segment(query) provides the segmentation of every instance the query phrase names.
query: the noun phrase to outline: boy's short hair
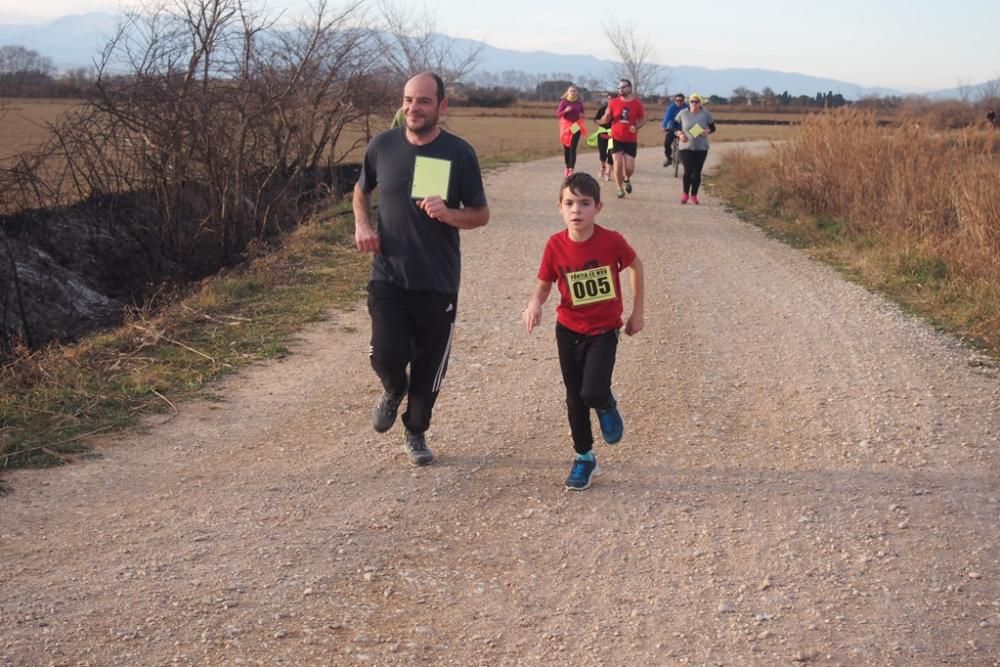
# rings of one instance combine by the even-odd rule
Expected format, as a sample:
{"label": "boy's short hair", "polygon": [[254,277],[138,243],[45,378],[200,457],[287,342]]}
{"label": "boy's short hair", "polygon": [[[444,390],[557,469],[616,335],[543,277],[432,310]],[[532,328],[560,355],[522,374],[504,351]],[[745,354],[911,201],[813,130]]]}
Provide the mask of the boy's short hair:
{"label": "boy's short hair", "polygon": [[568,189],[575,194],[590,197],[594,199],[595,204],[600,202],[600,186],[597,180],[589,174],[584,172],[576,172],[570,176],[566,177],[561,186],[559,194],[559,200],[561,203],[563,196],[563,192]]}

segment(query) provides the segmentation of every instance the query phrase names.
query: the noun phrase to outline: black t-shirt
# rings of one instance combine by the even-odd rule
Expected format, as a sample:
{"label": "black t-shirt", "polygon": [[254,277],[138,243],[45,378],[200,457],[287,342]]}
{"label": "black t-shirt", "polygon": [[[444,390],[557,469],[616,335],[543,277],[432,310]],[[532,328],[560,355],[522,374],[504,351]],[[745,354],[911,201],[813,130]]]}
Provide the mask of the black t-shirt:
{"label": "black t-shirt", "polygon": [[389,282],[411,290],[428,290],[453,294],[458,292],[461,271],[459,229],[431,218],[418,208],[411,194],[416,156],[423,156],[451,161],[447,205],[452,208],[485,206],[487,203],[480,169],[474,149],[464,140],[443,130],[432,143],[421,146],[412,145],[405,137],[405,128],[384,131],[373,138],[366,151],[358,186],[367,193],[379,187],[379,203],[376,228],[380,238],[381,254],[375,255],[372,266],[372,280]]}
{"label": "black t-shirt", "polygon": [[610,129],[610,122],[605,125],[600,124],[600,120],[601,121],[608,107],[608,103],[604,102],[598,109],[595,115],[594,120],[599,123],[599,127],[606,129]]}

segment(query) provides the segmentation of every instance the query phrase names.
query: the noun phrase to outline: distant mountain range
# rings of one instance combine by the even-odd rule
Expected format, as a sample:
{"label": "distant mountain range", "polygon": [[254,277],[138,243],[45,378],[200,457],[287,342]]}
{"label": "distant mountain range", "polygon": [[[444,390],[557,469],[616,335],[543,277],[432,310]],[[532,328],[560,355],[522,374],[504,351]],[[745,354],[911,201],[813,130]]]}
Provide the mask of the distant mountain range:
{"label": "distant mountain range", "polygon": [[117,17],[104,13],[91,13],[89,14],[67,16],[46,24],[34,25],[10,25],[0,24],[0,45],[19,45],[37,51],[41,56],[48,57],[59,69],[66,70],[90,66],[113,33],[117,24]]}
{"label": "distant mountain range", "polygon": [[[697,91],[705,95],[729,96],[736,87],[759,91],[768,86],[778,94],[786,91],[793,96],[832,92],[841,94],[848,99],[856,99],[869,95],[907,95],[907,91],[888,88],[866,87],[847,82],[795,73],[760,69],[712,69],[690,66],[668,66],[669,90],[687,92]],[[64,17],[43,25],[0,25],[0,45],[17,44],[36,51],[52,60],[58,68],[65,70],[91,65],[115,29],[117,17],[102,12]],[[581,83],[591,80],[608,83],[613,77],[613,62],[588,55],[562,55],[542,51],[526,52],[498,48],[487,44],[482,51],[479,65],[473,77],[478,79],[482,73],[500,74],[506,71],[519,71],[533,76],[564,74]],[[929,98],[959,98],[963,92],[976,99],[978,90],[990,84],[984,83],[963,90],[952,89],[922,93]],[[472,48],[477,42],[457,37],[456,46],[460,49]]]}
{"label": "distant mountain range", "polygon": [[[760,69],[710,69],[702,67],[678,65],[666,67],[669,92],[698,92],[705,95],[730,96],[733,90],[741,86],[758,91],[770,86],[777,94],[787,91],[792,96],[805,95],[814,96],[818,91],[839,93],[848,99],[856,99],[869,95],[903,95],[907,93],[888,88],[869,88],[846,82],[800,74]],[[613,77],[614,62],[587,55],[564,55],[540,51],[530,52],[513,51],[488,45],[482,50],[479,70],[497,73],[512,70],[535,74],[572,73],[575,80],[582,83],[589,79],[607,82]],[[457,38],[458,43],[466,49],[475,42]]]}

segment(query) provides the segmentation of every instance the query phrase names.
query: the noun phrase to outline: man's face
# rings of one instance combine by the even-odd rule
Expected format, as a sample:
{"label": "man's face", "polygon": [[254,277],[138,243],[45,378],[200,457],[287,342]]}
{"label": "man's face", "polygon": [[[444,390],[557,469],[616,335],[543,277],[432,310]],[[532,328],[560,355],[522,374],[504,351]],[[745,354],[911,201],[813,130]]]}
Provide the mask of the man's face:
{"label": "man's face", "polygon": [[441,112],[446,108],[446,101],[438,102],[436,82],[430,76],[418,75],[407,81],[404,90],[403,108],[405,115],[407,129],[416,134],[424,134],[433,130],[437,126]]}
{"label": "man's face", "polygon": [[683,95],[679,95],[675,97],[675,103],[679,106],[683,104],[685,99]]}
{"label": "man's face", "polygon": [[630,95],[632,91],[632,86],[624,82],[619,83],[617,90],[620,96],[626,97]]}

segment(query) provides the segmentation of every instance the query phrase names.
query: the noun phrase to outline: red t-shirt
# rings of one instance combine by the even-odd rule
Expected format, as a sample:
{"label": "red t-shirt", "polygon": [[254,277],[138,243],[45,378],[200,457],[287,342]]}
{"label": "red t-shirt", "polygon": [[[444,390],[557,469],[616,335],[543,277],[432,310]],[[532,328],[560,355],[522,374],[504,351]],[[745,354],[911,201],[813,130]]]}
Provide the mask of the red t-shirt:
{"label": "red t-shirt", "polygon": [[570,240],[568,229],[551,236],[546,243],[537,277],[544,282],[556,282],[561,296],[557,311],[557,322],[575,332],[586,335],[594,335],[622,328],[623,303],[619,273],[633,263],[636,253],[620,233],[595,225],[593,235],[583,243]]}
{"label": "red t-shirt", "polygon": [[638,134],[629,130],[629,126],[635,126],[645,115],[643,106],[638,97],[626,102],[620,97],[615,97],[609,103],[612,123],[611,128],[612,139],[616,142],[637,143]]}

